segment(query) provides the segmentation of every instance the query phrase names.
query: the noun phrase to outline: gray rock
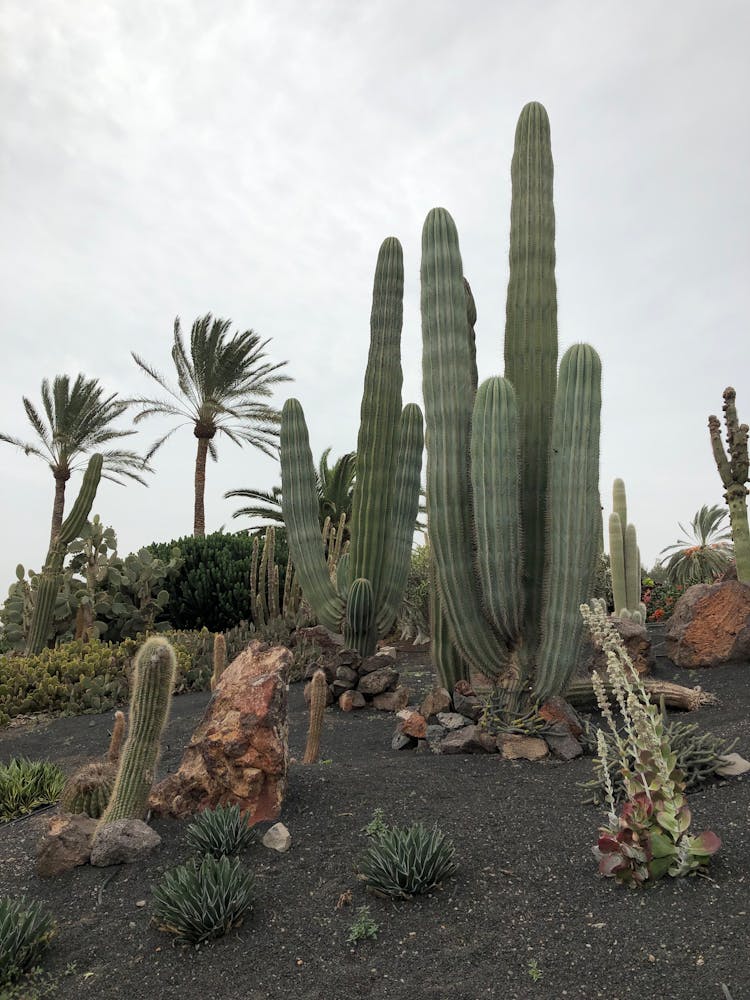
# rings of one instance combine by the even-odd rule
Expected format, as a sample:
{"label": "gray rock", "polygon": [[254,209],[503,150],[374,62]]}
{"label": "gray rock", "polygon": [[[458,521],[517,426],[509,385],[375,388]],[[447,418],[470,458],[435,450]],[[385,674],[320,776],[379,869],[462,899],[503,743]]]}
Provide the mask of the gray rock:
{"label": "gray rock", "polygon": [[161,842],[161,837],[143,821],[138,819],[122,819],[99,825],[92,845],[90,862],[93,866],[102,867],[118,864],[135,863],[154,851]]}
{"label": "gray rock", "polygon": [[396,664],[395,658],[390,656],[380,654],[376,654],[363,660],[359,666],[359,674],[364,675],[372,673],[386,667],[395,668]]}
{"label": "gray rock", "polygon": [[349,681],[336,679],[331,686],[332,696],[332,700],[337,700],[345,691],[353,689],[355,687],[355,683]]}
{"label": "gray rock", "polygon": [[567,732],[563,733],[546,733],[544,739],[547,745],[555,757],[565,761],[569,761],[575,759],[583,754],[583,748],[579,742]]}
{"label": "gray rock", "polygon": [[480,700],[474,695],[464,695],[454,690],[453,701],[455,711],[469,718],[474,722],[477,722],[483,711],[483,706]]}
{"label": "gray rock", "polygon": [[391,745],[392,749],[397,750],[411,749],[411,748],[415,747],[418,741],[412,737],[400,731],[400,729],[393,734]]}
{"label": "gray rock", "polygon": [[471,724],[472,720],[457,712],[438,712],[436,717],[441,726],[449,730],[456,730]]}
{"label": "gray rock", "polygon": [[739,754],[735,752],[723,756],[722,761],[722,765],[718,768],[716,773],[724,777],[740,776],[750,770],[750,763]]}
{"label": "gray rock", "polygon": [[399,676],[398,672],[392,666],[382,666],[360,678],[358,689],[366,696],[372,696],[380,694],[387,690],[395,688],[398,682]]}
{"label": "gray rock", "polygon": [[477,753],[492,753],[497,751],[497,745],[495,739],[475,725],[469,725],[448,733],[440,743],[440,752],[444,754]]}
{"label": "gray rock", "polygon": [[36,848],[36,873],[41,877],[52,877],[63,873],[88,862],[91,851],[91,845],[98,821],[82,814],[73,816],[66,813],[60,813],[51,819],[46,833]]}
{"label": "gray rock", "polygon": [[382,711],[391,711],[396,712],[404,708],[408,705],[411,693],[409,689],[401,686],[391,691],[387,691],[372,698],[371,706],[376,709]]}
{"label": "gray rock", "polygon": [[359,675],[356,669],[343,665],[339,665],[336,670],[336,680],[348,682],[350,687],[355,686],[359,679]]}
{"label": "gray rock", "polygon": [[440,753],[442,741],[448,732],[443,726],[434,724],[428,724],[426,739],[430,749],[434,753]]}
{"label": "gray rock", "polygon": [[266,832],[262,839],[262,844],[267,848],[282,853],[286,852],[290,849],[292,841],[291,835],[287,828],[284,824],[279,822],[270,827]]}

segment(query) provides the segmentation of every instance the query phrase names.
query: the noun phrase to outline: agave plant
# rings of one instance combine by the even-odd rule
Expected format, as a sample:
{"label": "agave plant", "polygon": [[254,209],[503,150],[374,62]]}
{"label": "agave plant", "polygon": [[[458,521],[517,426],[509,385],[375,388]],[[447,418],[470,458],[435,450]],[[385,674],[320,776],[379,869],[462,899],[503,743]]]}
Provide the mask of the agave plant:
{"label": "agave plant", "polygon": [[210,855],[216,858],[235,855],[254,841],[254,830],[248,826],[246,817],[242,815],[238,804],[224,806],[220,805],[213,809],[207,809],[200,813],[187,829],[187,841],[190,847],[202,855]]}
{"label": "agave plant", "polygon": [[58,766],[48,761],[34,761],[23,758],[13,758],[6,764],[0,764],[0,822],[8,821],[31,812],[40,807],[57,801],[65,784],[65,776]]}
{"label": "agave plant", "polygon": [[725,520],[728,512],[719,505],[710,506],[704,505],[694,516],[688,528],[679,523],[680,530],[691,538],[681,538],[675,543],[662,550],[661,555],[672,553],[664,567],[668,582],[678,585],[689,586],[696,584],[713,582],[731,563],[733,556],[730,530],[726,530]]}
{"label": "agave plant", "polygon": [[222,857],[217,859],[209,855],[198,861],[191,861],[166,873],[158,887],[154,891],[154,919],[160,929],[176,935],[177,940],[196,944],[222,936],[235,927],[239,926],[252,904],[253,877],[237,858]]}
{"label": "agave plant", "polygon": [[436,826],[430,831],[421,823],[415,823],[408,827],[386,827],[373,834],[373,842],[363,857],[359,866],[360,876],[370,890],[378,894],[407,899],[415,895],[426,892],[440,884],[457,870],[454,846]]}
{"label": "agave plant", "polygon": [[55,925],[51,915],[44,911],[39,903],[26,901],[24,897],[17,899],[0,897],[0,987],[6,986],[17,980],[24,971],[37,965],[55,932]]}

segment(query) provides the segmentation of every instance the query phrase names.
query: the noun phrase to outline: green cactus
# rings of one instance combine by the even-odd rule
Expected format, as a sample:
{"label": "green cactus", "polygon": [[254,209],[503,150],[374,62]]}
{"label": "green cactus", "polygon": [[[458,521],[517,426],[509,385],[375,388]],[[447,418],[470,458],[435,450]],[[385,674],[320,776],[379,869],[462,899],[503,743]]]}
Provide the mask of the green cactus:
{"label": "green cactus", "polygon": [[133,686],[130,703],[129,731],[122,753],[113,791],[107,808],[99,823],[104,824],[127,818],[143,819],[147,812],[149,795],[154,779],[154,773],[159,753],[161,736],[167,720],[176,675],[177,661],[174,649],[166,639],[154,636],[146,640],[136,656]]}
{"label": "green cactus", "polygon": [[[374,281],[370,349],[365,376],[357,450],[357,473],[352,504],[351,543],[345,571],[337,574],[338,586],[331,579],[318,524],[319,507],[315,485],[315,473],[303,411],[297,399],[288,399],[283,408],[281,430],[282,504],[290,551],[304,595],[322,624],[334,631],[345,629],[352,645],[364,656],[373,654],[378,636],[384,636],[393,626],[408,575],[412,540],[418,509],[423,436],[421,411],[415,404],[401,405],[402,376],[400,350],[403,303],[403,255],[399,241],[388,237],[380,248]],[[353,581],[342,593],[343,578]]]}
{"label": "green cactus", "polygon": [[641,564],[635,526],[627,522],[627,506],[625,486],[623,479],[616,478],[613,484],[613,511],[609,519],[610,562],[615,615],[620,618],[633,620],[644,625],[646,618],[646,606],[641,600]]}
{"label": "green cactus", "polygon": [[62,577],[64,559],[68,545],[78,537],[90,513],[101,476],[103,460],[102,454],[91,455],[77,498],[69,515],[63,522],[58,533],[51,542],[43,570],[40,576],[26,649],[26,655],[38,654],[45,648],[57,601]]}
{"label": "green cactus", "polygon": [[724,496],[729,508],[730,521],[736,561],[737,577],[740,582],[750,584],[750,530],[748,526],[747,503],[748,490],[747,485],[750,465],[748,455],[748,424],[739,424],[736,408],[736,393],[733,387],[727,387],[723,394],[724,401],[723,410],[727,433],[728,455],[722,443],[719,419],[714,415],[709,416],[709,430],[713,453],[725,490]]}
{"label": "green cactus", "polygon": [[[460,661],[517,695],[524,692],[541,700],[564,690],[576,665],[584,639],[578,608],[590,596],[599,544],[600,507],[598,485],[600,400],[600,361],[592,346],[577,343],[563,355],[558,376],[552,163],[547,115],[541,104],[530,104],[520,113],[512,169],[511,245],[505,345],[506,376],[477,384],[471,312],[455,226],[447,210],[435,208],[426,218],[422,241],[423,384],[428,447],[427,478],[429,529],[440,599],[450,634]],[[442,676],[443,683],[452,684],[456,677]]]}

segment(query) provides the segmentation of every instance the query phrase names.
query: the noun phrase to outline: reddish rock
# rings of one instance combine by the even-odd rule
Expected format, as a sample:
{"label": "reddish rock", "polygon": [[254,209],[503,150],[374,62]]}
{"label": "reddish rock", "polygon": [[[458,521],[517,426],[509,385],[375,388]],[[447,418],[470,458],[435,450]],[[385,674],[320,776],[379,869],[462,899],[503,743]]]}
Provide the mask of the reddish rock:
{"label": "reddish rock", "polygon": [[461,678],[454,686],[454,692],[466,696],[474,696],[475,692],[474,689],[469,681]]}
{"label": "reddish rock", "polygon": [[[641,675],[649,673],[654,664],[654,659],[651,649],[651,645],[646,626],[631,620],[612,617],[610,621],[622,638],[626,650],[637,673]],[[581,670],[584,676],[590,676],[595,669],[602,676],[606,676],[606,658],[603,652],[588,639],[584,643],[581,661]]]}
{"label": "reddish rock", "polygon": [[445,754],[476,753],[496,753],[497,747],[495,739],[477,725],[469,725],[448,733],[439,743],[439,752]]}
{"label": "reddish rock", "polygon": [[697,585],[689,588],[676,603],[664,639],[665,653],[676,665],[687,668],[712,667],[731,662],[742,662],[750,660],[750,585],[731,580],[723,583]]}
{"label": "reddish rock", "polygon": [[375,695],[372,699],[371,706],[378,710],[396,712],[405,708],[408,704],[411,694],[410,689],[403,687],[399,687],[394,690]]}
{"label": "reddish rock", "polygon": [[570,736],[577,738],[583,733],[583,725],[579,715],[571,705],[562,697],[554,696],[544,703],[539,709],[538,714],[545,720],[551,723],[558,723],[566,728]]}
{"label": "reddish rock", "polygon": [[549,749],[544,739],[516,734],[501,734],[497,739],[498,748],[505,759],[514,760],[525,760],[534,761],[542,759],[549,755]]}
{"label": "reddish rock", "polygon": [[46,833],[36,848],[36,872],[39,877],[51,877],[59,875],[89,861],[94,834],[98,824],[97,820],[82,814],[73,816],[65,812],[51,817]]}
{"label": "reddish rock", "polygon": [[427,719],[440,713],[445,712],[449,712],[452,706],[452,702],[450,694],[446,688],[442,687],[438,687],[429,692],[423,701],[420,710],[422,715]]}
{"label": "reddish rock", "polygon": [[237,803],[251,823],[278,818],[286,789],[288,757],[287,692],[292,653],[284,647],[269,647],[259,642],[254,642],[227,667],[183,757],[178,771],[170,775],[153,790],[149,804],[156,813],[183,819],[207,808]]}
{"label": "reddish rock", "polygon": [[425,739],[427,734],[427,722],[422,714],[414,710],[403,710],[402,719],[400,726],[401,732],[416,739]]}
{"label": "reddish rock", "polygon": [[360,691],[353,690],[347,690],[342,693],[338,700],[338,704],[341,709],[346,712],[361,709],[366,707],[366,700]]}
{"label": "reddish rock", "polygon": [[383,666],[363,676],[359,681],[358,688],[363,694],[371,697],[377,695],[389,690],[395,689],[399,679],[399,674],[392,666]]}

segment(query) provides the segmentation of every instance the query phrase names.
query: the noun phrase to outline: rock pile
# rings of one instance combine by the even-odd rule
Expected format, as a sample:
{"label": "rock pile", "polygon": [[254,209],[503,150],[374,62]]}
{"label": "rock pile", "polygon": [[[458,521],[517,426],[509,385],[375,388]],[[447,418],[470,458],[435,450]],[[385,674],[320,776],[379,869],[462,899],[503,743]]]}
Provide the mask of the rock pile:
{"label": "rock pile", "polygon": [[399,711],[407,706],[410,695],[409,689],[399,685],[399,673],[396,667],[395,651],[386,646],[373,656],[362,659],[354,649],[342,649],[322,654],[306,671],[305,701],[310,702],[309,682],[316,669],[322,669],[328,682],[328,705],[337,704],[345,712],[366,708],[372,708],[384,711]]}

